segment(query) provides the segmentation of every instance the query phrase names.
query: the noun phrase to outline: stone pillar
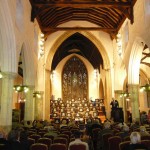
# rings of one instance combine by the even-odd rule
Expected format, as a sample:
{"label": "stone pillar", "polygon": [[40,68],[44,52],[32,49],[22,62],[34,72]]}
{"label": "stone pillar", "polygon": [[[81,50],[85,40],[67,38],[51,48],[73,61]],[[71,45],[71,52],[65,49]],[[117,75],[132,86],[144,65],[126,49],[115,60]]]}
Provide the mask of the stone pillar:
{"label": "stone pillar", "polygon": [[105,89],[104,93],[105,91],[104,102],[106,109],[106,115],[108,119],[111,118],[111,110],[110,103],[112,99],[112,91],[111,76],[109,68],[106,72],[106,82],[105,87],[104,91]]}
{"label": "stone pillar", "polygon": [[139,85],[137,84],[130,84],[129,83],[128,88],[130,94],[131,106],[132,119],[137,119],[135,120],[140,121],[140,117],[139,106]]}
{"label": "stone pillar", "polygon": [[34,118],[37,120],[41,120],[42,119],[43,121],[43,96],[44,92],[42,91],[35,91],[34,94],[35,108],[35,113]]}
{"label": "stone pillar", "polygon": [[25,115],[24,120],[27,121],[33,121],[34,119],[34,103],[33,96],[34,90],[34,86],[28,86],[29,90],[27,93],[25,93],[26,100],[25,105]]}
{"label": "stone pillar", "polygon": [[2,87],[1,91],[0,108],[0,127],[2,127],[6,132],[7,133],[11,130],[12,126],[12,108],[13,96],[13,92],[14,78],[16,77],[16,73],[6,72],[4,73],[3,74],[2,83],[1,87]]}

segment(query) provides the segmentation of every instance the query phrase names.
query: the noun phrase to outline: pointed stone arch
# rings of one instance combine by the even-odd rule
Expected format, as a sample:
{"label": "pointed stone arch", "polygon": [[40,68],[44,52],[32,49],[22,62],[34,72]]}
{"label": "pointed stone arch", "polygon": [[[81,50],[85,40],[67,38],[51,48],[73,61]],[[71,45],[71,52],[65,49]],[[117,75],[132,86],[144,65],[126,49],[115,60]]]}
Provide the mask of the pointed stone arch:
{"label": "pointed stone arch", "polygon": [[136,120],[140,121],[139,106],[139,80],[140,66],[140,62],[142,57],[142,53],[144,46],[145,45],[143,40],[139,37],[137,37],[134,42],[132,47],[130,56],[129,60],[128,73],[128,87],[130,95],[131,102],[132,118],[136,119]]}
{"label": "pointed stone arch", "polygon": [[[92,34],[88,32],[83,31],[79,31],[80,35],[81,34],[93,42],[100,52],[102,56],[104,64],[104,69],[106,69],[110,68],[110,63],[109,58],[104,47],[100,41]],[[46,59],[46,67],[47,69],[51,68],[51,65],[53,57],[55,53],[58,48],[63,42],[65,40],[72,35],[76,33],[77,32],[73,31],[71,32],[67,32],[60,36],[54,44],[51,49]]]}
{"label": "pointed stone arch", "polygon": [[[27,85],[34,85],[35,84],[35,81],[36,79],[35,79],[35,67],[34,67],[34,59],[33,59],[33,54],[29,44],[28,41],[26,41],[22,45],[20,52],[22,51],[23,54],[23,74],[24,74],[24,77],[23,80],[24,80],[24,84],[27,84]],[[33,80],[34,78],[35,80]]]}
{"label": "pointed stone arch", "polygon": [[140,66],[140,62],[142,57],[142,53],[144,46],[145,45],[143,40],[141,38],[137,37],[134,42],[132,47],[129,61],[128,72],[128,84],[139,84],[139,76]]}
{"label": "pointed stone arch", "polygon": [[13,25],[12,19],[11,17],[11,13],[9,8],[8,1],[0,1],[0,33],[1,37],[0,44],[0,54],[1,66],[1,70],[4,72],[12,72],[17,73],[17,65],[16,48],[15,31]]}
{"label": "pointed stone arch", "polygon": [[[105,94],[104,101],[105,99],[106,108],[108,111],[108,115],[110,112],[109,106],[109,102],[112,96],[111,76],[110,65],[110,61],[107,53],[105,49],[100,40],[95,37],[92,33],[85,31],[79,31],[80,35],[81,34],[93,42],[93,43],[98,49],[103,59],[103,68],[104,70],[108,70],[105,75],[106,75],[106,81],[107,79],[104,89]],[[59,37],[58,38],[55,43],[54,43],[50,49],[50,50],[47,56],[46,60],[45,69],[46,67],[45,74],[45,80],[47,80],[49,81],[46,81],[45,88],[46,89],[45,94],[45,118],[47,118],[47,114],[50,112],[50,108],[48,107],[46,107],[50,105],[50,102],[46,100],[49,100],[51,98],[52,92],[51,94],[52,90],[51,83],[49,79],[50,74],[52,70],[50,70],[52,62],[54,55],[58,48],[67,38],[76,33],[76,31],[68,31],[70,32],[66,32]],[[107,88],[108,87],[110,88]]]}

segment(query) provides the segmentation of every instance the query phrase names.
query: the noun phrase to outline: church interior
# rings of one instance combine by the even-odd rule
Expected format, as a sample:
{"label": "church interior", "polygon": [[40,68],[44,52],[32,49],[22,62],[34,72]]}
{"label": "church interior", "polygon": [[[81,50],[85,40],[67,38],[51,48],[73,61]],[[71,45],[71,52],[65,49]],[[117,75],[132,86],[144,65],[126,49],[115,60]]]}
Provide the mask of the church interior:
{"label": "church interior", "polygon": [[117,119],[123,119],[127,124],[130,113],[132,115],[132,119],[141,121],[141,112],[149,113],[150,107],[150,0],[56,0],[1,0],[0,3],[0,127],[4,128],[7,132],[17,123],[37,120],[48,121],[65,119],[85,122],[90,118],[98,118],[103,122],[107,119],[112,119],[112,109],[110,104],[113,98],[118,101],[117,112]]}

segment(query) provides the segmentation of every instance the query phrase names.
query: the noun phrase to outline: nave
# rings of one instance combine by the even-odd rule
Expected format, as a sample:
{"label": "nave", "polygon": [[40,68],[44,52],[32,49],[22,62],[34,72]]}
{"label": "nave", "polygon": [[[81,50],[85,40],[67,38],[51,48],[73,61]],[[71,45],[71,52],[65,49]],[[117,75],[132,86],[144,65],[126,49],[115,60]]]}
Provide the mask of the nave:
{"label": "nave", "polygon": [[86,150],[127,150],[131,147],[142,148],[145,150],[150,150],[150,129],[149,122],[141,125],[137,121],[130,123],[119,122],[115,122],[112,120],[105,120],[103,124],[99,118],[97,119],[87,119],[86,122],[82,121],[78,121],[65,119],[60,120],[56,119],[50,121],[52,122],[38,120],[23,122],[19,124],[14,128],[6,135],[4,131],[0,128],[0,149],[3,150],[61,150],[77,150],[75,149]]}

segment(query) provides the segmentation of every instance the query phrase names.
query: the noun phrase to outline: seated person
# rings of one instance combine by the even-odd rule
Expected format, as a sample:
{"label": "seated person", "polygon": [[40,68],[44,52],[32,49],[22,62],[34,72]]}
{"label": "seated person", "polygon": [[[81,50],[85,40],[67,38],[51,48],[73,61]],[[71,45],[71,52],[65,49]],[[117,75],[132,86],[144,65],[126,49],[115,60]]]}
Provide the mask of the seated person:
{"label": "seated person", "polygon": [[67,124],[67,120],[63,119],[61,125],[60,123],[60,128],[67,127],[68,125]]}
{"label": "seated person", "polygon": [[130,136],[130,141],[131,143],[123,150],[136,150],[137,149],[148,150],[148,148],[143,144],[141,144],[141,137],[139,132],[132,132]]}
{"label": "seated person", "polygon": [[119,123],[118,125],[117,123],[117,127],[121,129],[124,127],[122,126],[127,126],[125,122],[123,122],[122,118]]}
{"label": "seated person", "polygon": [[3,129],[1,127],[0,129],[0,144],[2,144],[6,145],[7,144],[6,135]]}
{"label": "seated person", "polygon": [[74,132],[74,134],[75,140],[69,143],[69,145],[68,150],[70,150],[70,146],[75,144],[76,145],[81,144],[85,145],[86,149],[87,150],[89,150],[89,147],[87,143],[82,141],[81,140],[81,132],[78,131]]}
{"label": "seated person", "polygon": [[139,123],[140,122],[135,120],[137,119],[133,119],[133,122],[130,127],[132,131],[133,130],[136,129],[140,127]]}
{"label": "seated person", "polygon": [[122,139],[122,140],[126,137],[130,135],[129,131],[129,127],[126,125],[124,125],[122,129],[122,131],[119,135]]}
{"label": "seated person", "polygon": [[6,150],[23,150],[23,149],[19,140],[20,139],[19,130],[15,129],[16,130],[11,130],[8,134],[8,141],[6,145]]}
{"label": "seated person", "polygon": [[146,131],[146,127],[144,126],[140,126],[140,132],[141,136],[150,136],[150,134]]}
{"label": "seated person", "polygon": [[98,150],[101,149],[105,150],[105,146],[103,142],[103,138],[102,138],[104,134],[112,134],[113,136],[114,132],[113,134],[113,130],[111,130],[110,126],[111,128],[111,126],[110,122],[106,121],[104,124],[104,129],[98,132],[98,137],[97,148]]}

